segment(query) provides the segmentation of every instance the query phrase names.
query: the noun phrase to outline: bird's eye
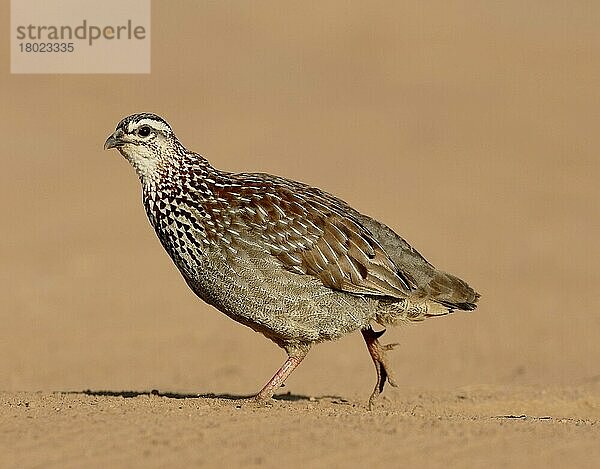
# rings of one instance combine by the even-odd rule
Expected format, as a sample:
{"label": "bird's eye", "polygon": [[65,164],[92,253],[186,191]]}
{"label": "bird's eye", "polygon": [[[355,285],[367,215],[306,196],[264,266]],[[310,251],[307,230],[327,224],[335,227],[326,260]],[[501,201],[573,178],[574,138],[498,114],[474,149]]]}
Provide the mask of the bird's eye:
{"label": "bird's eye", "polygon": [[137,132],[139,136],[144,137],[145,137],[149,136],[151,132],[151,128],[149,126],[145,125],[145,126],[140,127]]}

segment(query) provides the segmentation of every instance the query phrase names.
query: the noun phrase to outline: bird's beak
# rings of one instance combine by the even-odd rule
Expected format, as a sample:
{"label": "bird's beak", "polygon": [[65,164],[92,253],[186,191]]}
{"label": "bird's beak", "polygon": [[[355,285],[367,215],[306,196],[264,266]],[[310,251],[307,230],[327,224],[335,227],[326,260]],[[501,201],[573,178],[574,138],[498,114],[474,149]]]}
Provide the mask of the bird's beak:
{"label": "bird's beak", "polygon": [[115,148],[117,148],[124,145],[126,142],[122,139],[123,135],[123,131],[119,129],[109,136],[105,142],[104,147],[105,150]]}

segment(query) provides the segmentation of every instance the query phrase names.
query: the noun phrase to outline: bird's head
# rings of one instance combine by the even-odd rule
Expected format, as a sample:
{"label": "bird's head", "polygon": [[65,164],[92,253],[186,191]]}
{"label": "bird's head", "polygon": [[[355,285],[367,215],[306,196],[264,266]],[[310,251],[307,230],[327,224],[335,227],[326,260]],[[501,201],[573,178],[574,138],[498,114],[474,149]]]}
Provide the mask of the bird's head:
{"label": "bird's head", "polygon": [[104,145],[104,149],[117,148],[122,155],[131,163],[140,177],[144,179],[153,175],[163,161],[176,153],[179,145],[175,135],[168,123],[162,117],[149,113],[139,113],[128,116],[119,122],[114,132],[109,136]]}

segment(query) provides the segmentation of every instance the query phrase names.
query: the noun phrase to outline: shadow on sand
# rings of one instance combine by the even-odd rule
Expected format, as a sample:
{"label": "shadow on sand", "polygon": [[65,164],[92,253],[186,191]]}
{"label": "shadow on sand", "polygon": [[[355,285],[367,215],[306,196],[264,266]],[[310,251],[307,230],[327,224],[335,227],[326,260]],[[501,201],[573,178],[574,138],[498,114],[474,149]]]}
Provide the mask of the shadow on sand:
{"label": "shadow on sand", "polygon": [[[141,396],[154,396],[163,397],[171,399],[216,399],[239,400],[247,399],[253,397],[253,395],[219,394],[210,393],[202,394],[180,393],[170,392],[162,392],[155,389],[150,391],[133,391],[125,390],[121,391],[103,390],[89,390],[64,392],[66,394],[81,394],[91,396],[133,398]],[[344,402],[344,399],[338,396],[329,396],[311,397],[304,395],[299,395],[288,392],[274,395],[273,399],[281,401],[318,401],[323,399],[338,400]]]}

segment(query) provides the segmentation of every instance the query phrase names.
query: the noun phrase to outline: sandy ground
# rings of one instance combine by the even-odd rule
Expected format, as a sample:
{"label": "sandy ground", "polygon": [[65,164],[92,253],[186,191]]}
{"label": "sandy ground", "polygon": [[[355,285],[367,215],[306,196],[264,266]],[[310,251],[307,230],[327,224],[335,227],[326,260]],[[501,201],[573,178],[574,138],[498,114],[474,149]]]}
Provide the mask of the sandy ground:
{"label": "sandy ground", "polygon": [[[593,2],[321,2],[317,3],[154,1],[151,75],[9,75],[8,46],[0,49],[1,141],[0,201],[0,465],[7,467],[205,466],[312,466],[597,467],[600,462],[598,421],[600,414],[600,298],[596,293],[600,278],[599,98],[600,6]],[[480,309],[386,332],[385,340],[402,344],[390,356],[400,388],[387,390],[374,412],[364,406],[375,380],[371,361],[358,333],[314,348],[283,390],[292,393],[269,408],[252,408],[224,398],[254,393],[281,364],[285,355],[268,341],[200,302],[187,288],[151,231],[140,203],[139,185],[131,168],[117,153],[101,151],[103,142],[122,116],[141,110],[165,115],[183,142],[222,169],[267,171],[322,187],[396,229],[436,265],[466,279],[483,294]],[[0,17],[8,25],[8,0],[0,5]]]}
{"label": "sandy ground", "polygon": [[0,399],[3,411],[1,464],[7,467],[193,467],[217,464],[222,467],[357,467],[367,465],[371,467],[483,467],[492,461],[495,467],[593,467],[600,457],[600,400],[597,385],[593,388],[542,389],[480,386],[449,391],[402,387],[369,413],[360,401],[335,396],[317,397],[283,395],[269,408],[255,407],[239,400],[171,394],[97,392],[53,393],[2,393]]}

